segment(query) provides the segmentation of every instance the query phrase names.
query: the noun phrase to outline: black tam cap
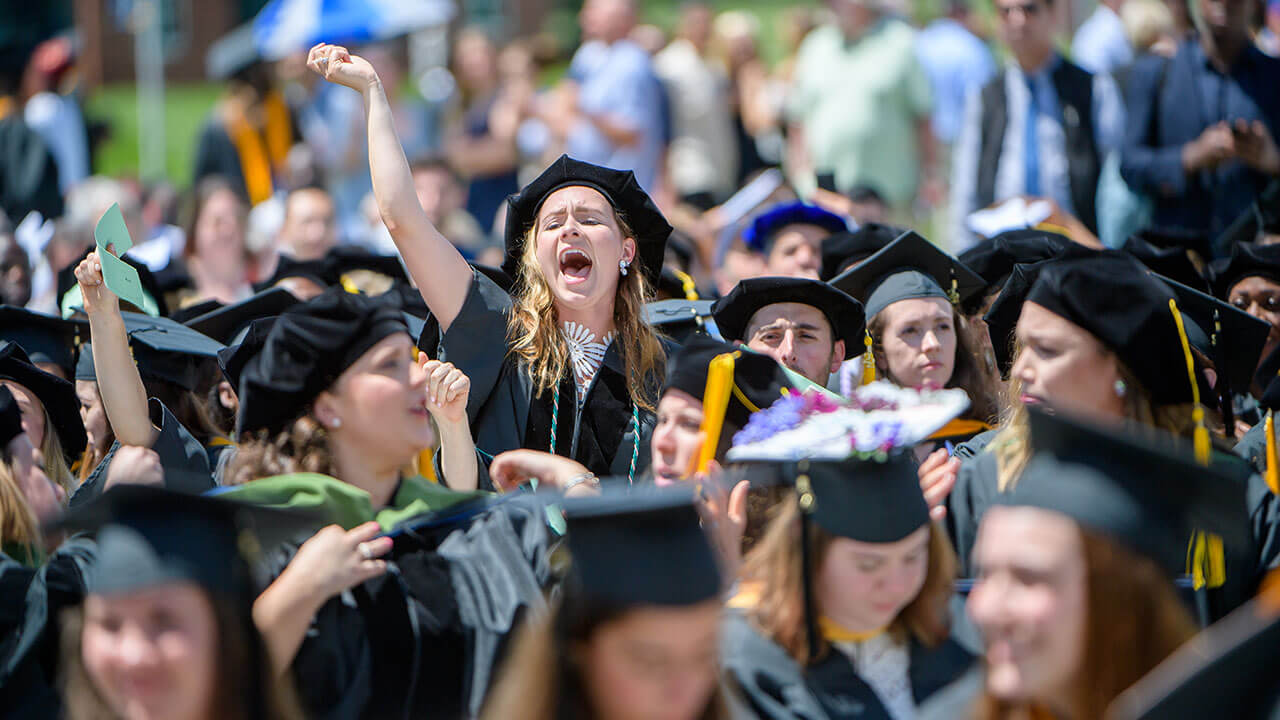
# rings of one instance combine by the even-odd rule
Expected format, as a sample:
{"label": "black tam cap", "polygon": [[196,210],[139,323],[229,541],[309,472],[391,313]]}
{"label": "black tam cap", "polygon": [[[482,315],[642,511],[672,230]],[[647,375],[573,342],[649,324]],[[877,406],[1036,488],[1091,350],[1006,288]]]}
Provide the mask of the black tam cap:
{"label": "black tam cap", "polygon": [[1214,295],[1222,299],[1227,300],[1232,287],[1246,277],[1259,276],[1280,284],[1280,245],[1257,245],[1250,243],[1239,243],[1233,245],[1230,258],[1214,261],[1210,266],[1210,280]]}
{"label": "black tam cap", "polygon": [[347,292],[341,288],[332,288],[312,300],[295,306],[278,317],[261,350],[248,360],[241,372],[238,390],[240,405],[236,428],[241,434],[264,430],[273,433],[280,432],[305,412],[318,394],[333,384],[340,375],[376,343],[397,332],[408,333],[401,311],[391,303]]}
{"label": "black tam cap", "polygon": [[1280,658],[1280,618],[1273,592],[1264,591],[1260,596],[1193,637],[1153,670],[1114,700],[1106,715],[1114,720],[1198,720],[1211,717],[1245,720],[1262,720],[1280,716],[1280,687],[1275,678],[1276,663]]}
{"label": "black tam cap", "polygon": [[959,261],[983,278],[986,284],[982,292],[975,295],[971,302],[965,303],[965,312],[971,314],[976,311],[984,296],[1001,288],[1017,264],[1029,264],[1058,257],[1074,244],[1069,238],[1057,233],[1034,229],[1016,229],[1000,233],[989,240],[984,240],[958,257]]}
{"label": "black tam cap", "polygon": [[799,461],[795,467],[795,478],[801,509],[824,530],[834,535],[870,543],[889,543],[899,541],[930,522],[929,510],[920,487],[916,463],[909,451],[895,451],[883,459],[849,459],[841,461]]}
{"label": "black tam cap", "polygon": [[1001,496],[1000,504],[1038,507],[1066,514],[1083,527],[1102,534],[1155,561],[1172,576],[1180,576],[1186,568],[1188,542],[1195,531],[1218,534],[1229,545],[1250,543],[1245,492],[1251,467],[1234,457],[1218,459],[1207,467],[1196,462],[1191,443],[1153,428],[1132,426],[1125,428],[1093,426],[1058,413],[1029,408],[1032,457],[1013,492]]}
{"label": "black tam cap", "polygon": [[1220,378],[1226,381],[1228,387],[1246,393],[1251,385],[1270,331],[1268,323],[1210,295],[1168,278],[1161,278],[1175,293],[1180,311],[1204,333],[1203,346],[1192,338],[1192,331],[1188,326],[1188,337],[1192,345],[1214,363]]}
{"label": "black tam cap", "polygon": [[889,305],[904,299],[935,297],[947,299],[953,303],[964,303],[982,291],[986,285],[982,278],[969,268],[916,233],[909,231],[875,254],[832,280],[831,284],[861,301],[865,308],[867,318],[872,318]]}
{"label": "black tam cap", "polygon": [[689,488],[665,488],[608,493],[588,498],[566,498],[563,503],[568,529],[568,541],[573,563],[573,574],[587,595],[625,607],[652,605],[663,606],[684,606],[697,604],[718,597],[721,585],[719,569],[710,545],[701,527],[692,492]]}
{"label": "black tam cap", "polygon": [[186,326],[225,345],[232,344],[243,335],[252,320],[278,315],[299,302],[293,294],[282,288],[270,288],[237,303],[224,306],[193,318],[184,322]]}
{"label": "black tam cap", "polygon": [[273,316],[251,321],[239,343],[225,347],[218,352],[218,365],[227,381],[238,391],[241,374],[245,365],[256,354],[261,351],[277,318]]}
{"label": "black tam cap", "polygon": [[298,260],[282,254],[278,259],[275,271],[269,279],[256,285],[255,290],[259,292],[276,286],[283,281],[290,278],[300,278],[308,280],[323,288],[328,288],[340,283],[341,277],[336,265],[327,257],[313,260]]}
{"label": "black tam cap", "polygon": [[79,459],[87,444],[87,438],[79,410],[79,402],[75,392],[73,383],[41,370],[34,365],[21,347],[9,341],[0,341],[0,380],[12,381],[26,389],[40,401],[62,447],[64,456],[69,466]]}
{"label": "black tam cap", "polygon": [[908,232],[907,228],[870,222],[859,225],[855,230],[836,232],[821,241],[822,265],[819,277],[825,281],[829,281],[850,267],[856,265],[890,244],[895,239]]}
{"label": "black tam cap", "polygon": [[745,341],[749,322],[756,312],[769,305],[781,303],[798,303],[815,307],[825,315],[832,328],[833,341],[843,340],[845,344],[845,359],[860,356],[865,349],[863,341],[865,326],[862,305],[852,297],[829,284],[806,278],[772,277],[759,277],[740,281],[728,294],[716,301],[712,308],[717,327],[725,339]]}
{"label": "black tam cap", "polygon": [[1130,236],[1120,249],[1132,255],[1153,271],[1164,277],[1169,278],[1200,291],[1209,291],[1209,283],[1190,258],[1185,247],[1177,246],[1162,246],[1151,241],[1151,235],[1149,230]]}
{"label": "black tam cap", "polygon": [[[122,314],[132,353],[140,374],[145,379],[154,379],[172,383],[190,391],[198,388],[208,363],[214,361],[223,344],[186,326],[167,318],[155,317],[138,313],[126,312]],[[87,343],[82,347],[75,378],[83,380],[96,380],[91,344]]]}
{"label": "black tam cap", "polygon": [[705,325],[711,317],[714,300],[691,300],[669,299],[650,302],[645,304],[645,318],[648,323],[680,344],[684,344],[697,335],[706,335]]}
{"label": "black tam cap", "polygon": [[517,193],[508,197],[508,209],[505,227],[506,256],[502,268],[510,277],[517,278],[527,232],[534,222],[543,202],[552,193],[564,187],[583,186],[597,190],[606,198],[634,233],[637,246],[636,262],[651,286],[655,286],[663,263],[666,243],[672,228],[656,205],[640,185],[632,172],[601,167],[562,155],[541,174]]}
{"label": "black tam cap", "polygon": [[769,356],[741,349],[705,336],[694,336],[668,363],[666,380],[663,391],[677,389],[705,402],[704,395],[712,361],[721,356],[731,356],[733,383],[724,419],[741,429],[746,424],[750,414],[769,406],[781,396],[783,388],[789,387],[786,377],[778,363]]}
{"label": "black tam cap", "polygon": [[70,377],[75,365],[74,354],[81,341],[88,338],[88,323],[80,320],[65,320],[59,317],[48,315],[9,305],[0,306],[0,339],[13,342],[21,346],[33,363],[47,363],[59,366]]}
{"label": "black tam cap", "polygon": [[110,489],[93,502],[71,509],[54,527],[62,529],[97,533],[97,562],[88,577],[88,590],[95,594],[125,593],[172,583],[193,582],[215,595],[251,598],[256,590],[248,563],[281,542],[298,538],[322,524],[303,514],[139,485],[125,485]]}
{"label": "black tam cap", "polygon": [[14,438],[23,433],[21,410],[16,399],[8,387],[0,385],[0,450],[4,450]]}
{"label": "black tam cap", "polygon": [[1169,303],[1177,300],[1170,287],[1150,273],[1136,260],[1124,253],[1109,251],[1078,259],[1046,263],[1027,294],[1026,300],[1035,303],[1086,330],[1117,355],[1136,376],[1157,404],[1190,402],[1193,397],[1181,336]]}

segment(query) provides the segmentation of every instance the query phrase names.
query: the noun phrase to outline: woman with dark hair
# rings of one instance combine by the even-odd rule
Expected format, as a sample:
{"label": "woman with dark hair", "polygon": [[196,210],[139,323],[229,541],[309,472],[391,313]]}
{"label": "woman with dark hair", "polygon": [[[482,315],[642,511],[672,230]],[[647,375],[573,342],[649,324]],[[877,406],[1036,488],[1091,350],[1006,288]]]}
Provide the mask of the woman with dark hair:
{"label": "woman with dark hair", "polygon": [[[488,455],[524,446],[572,457],[597,474],[636,477],[648,463],[647,453],[666,352],[642,310],[659,272],[670,226],[630,172],[607,169],[563,157],[507,202],[505,270],[515,279],[514,297],[468,266],[459,251],[433,227],[418,203],[382,85],[371,64],[339,47],[321,44],[310,50],[309,65],[328,80],[354,89],[364,96],[369,134],[369,157],[376,199],[383,219],[442,333],[438,351],[427,354],[455,364],[472,382],[467,409],[479,451]],[[480,487],[492,487],[482,475]]]}
{"label": "woman with dark hair", "polygon": [[[731,602],[721,653],[727,684],[741,692],[756,715],[768,718],[911,718],[919,704],[963,673],[973,657],[952,638],[948,610],[955,579],[955,557],[942,525],[933,522],[919,483],[912,448],[928,431],[910,426],[909,415],[898,415],[892,400],[875,402],[876,417],[848,407],[826,411],[819,402],[795,427],[777,431],[779,418],[795,409],[776,406],[753,418],[751,426],[737,437],[728,459],[789,480],[796,490],[779,504],[762,540],[746,556],[738,595]],[[946,414],[953,417],[964,405],[960,401]]]}
{"label": "woman with dark hair", "polygon": [[1034,409],[1029,412],[1031,454],[1015,493],[1004,496],[983,517],[973,555],[979,574],[968,600],[967,611],[980,630],[985,648],[984,673],[947,691],[921,717],[1003,719],[1049,716],[1071,720],[1103,717],[1110,702],[1195,634],[1196,625],[1171,582],[1184,568],[1187,536],[1195,529],[1219,534],[1230,543],[1249,531],[1245,513],[1245,478],[1239,473],[1199,464],[1189,443],[1142,427],[1088,424],[1062,413],[1050,414]]}
{"label": "woman with dark hair", "polygon": [[303,718],[289,680],[274,673],[266,645],[253,622],[251,610],[256,590],[242,541],[246,531],[286,533],[305,524],[293,516],[236,503],[137,486],[115,488],[94,502],[74,511],[60,523],[66,529],[96,531],[97,554],[82,607],[68,613],[63,626],[62,677],[65,717],[75,720],[106,717],[137,718]]}
{"label": "woman with dark hair", "polygon": [[183,260],[191,280],[191,290],[181,298],[180,307],[211,299],[227,304],[243,300],[253,293],[250,283],[250,255],[247,249],[245,237],[248,209],[232,183],[223,177],[214,175],[201,179],[192,192],[188,205],[184,209],[183,226],[186,233]]}
{"label": "woman with dark hair", "polygon": [[660,717],[676,720],[717,720],[730,717],[718,686],[716,657],[721,585],[715,557],[699,523],[691,492],[668,489],[607,494],[564,501],[572,569],[559,601],[546,616],[529,620],[484,708],[483,718],[525,718],[531,720],[579,719],[620,720]]}

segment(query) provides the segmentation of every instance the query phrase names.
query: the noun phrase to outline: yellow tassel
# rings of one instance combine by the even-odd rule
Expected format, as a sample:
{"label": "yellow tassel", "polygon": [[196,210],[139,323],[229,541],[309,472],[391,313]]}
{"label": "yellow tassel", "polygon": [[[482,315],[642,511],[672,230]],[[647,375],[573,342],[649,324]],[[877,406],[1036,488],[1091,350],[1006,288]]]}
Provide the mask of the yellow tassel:
{"label": "yellow tassel", "polygon": [[695,301],[700,299],[696,288],[696,284],[693,278],[685,272],[673,268],[673,272],[680,281],[682,285],[682,290],[685,295],[685,299],[691,301]]}
{"label": "yellow tassel", "polygon": [[1194,360],[1186,333],[1182,318],[1175,299],[1170,298],[1168,302],[1181,343],[1185,360],[1192,393],[1193,406],[1193,419],[1196,425],[1193,435],[1195,455],[1198,463],[1207,466],[1210,462],[1212,447],[1208,431],[1204,423],[1204,410],[1200,402],[1199,388],[1196,378]]}
{"label": "yellow tassel", "polygon": [[1194,589],[1198,590],[1205,587],[1214,588],[1222,586],[1225,581],[1225,556],[1221,537],[1213,534],[1197,531],[1193,537],[1193,546],[1191,562],[1191,571]]}
{"label": "yellow tassel", "polygon": [[709,364],[707,380],[703,395],[703,410],[704,416],[701,428],[703,442],[698,458],[697,469],[699,473],[706,471],[709,464],[715,457],[732,388],[736,358],[739,353],[735,352],[717,355]]}
{"label": "yellow tassel", "polygon": [[1265,480],[1272,493],[1280,496],[1280,460],[1277,456],[1277,448],[1273,416],[1272,412],[1268,411],[1265,421],[1266,451],[1266,459]]}
{"label": "yellow tassel", "polygon": [[872,349],[873,341],[869,331],[864,331],[864,353],[862,357],[862,363],[863,371],[861,384],[864,385],[870,384],[876,380],[875,360]]}

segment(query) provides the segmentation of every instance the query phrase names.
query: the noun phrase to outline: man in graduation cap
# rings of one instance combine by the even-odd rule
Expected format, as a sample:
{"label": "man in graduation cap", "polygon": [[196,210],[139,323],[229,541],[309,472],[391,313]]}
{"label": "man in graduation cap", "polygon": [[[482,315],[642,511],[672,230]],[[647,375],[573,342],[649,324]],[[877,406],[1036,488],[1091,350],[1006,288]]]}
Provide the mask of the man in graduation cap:
{"label": "man in graduation cap", "polygon": [[717,327],[726,339],[771,356],[789,370],[798,386],[825,386],[831,374],[838,371],[843,361],[864,353],[864,319],[862,304],[840,290],[820,281],[804,278],[762,277],[743,280],[711,308]]}
{"label": "man in graduation cap", "polygon": [[755,219],[742,233],[744,245],[763,256],[765,261],[765,274],[769,275],[818,279],[822,265],[822,240],[833,233],[847,230],[847,223],[843,218],[822,208],[799,201],[791,201],[773,206]]}

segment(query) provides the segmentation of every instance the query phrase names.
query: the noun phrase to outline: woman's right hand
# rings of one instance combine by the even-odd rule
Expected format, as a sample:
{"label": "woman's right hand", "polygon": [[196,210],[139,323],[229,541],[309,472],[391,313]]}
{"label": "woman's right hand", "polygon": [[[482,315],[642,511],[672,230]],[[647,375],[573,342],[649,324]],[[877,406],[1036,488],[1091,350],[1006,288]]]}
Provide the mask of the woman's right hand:
{"label": "woman's right hand", "polygon": [[330,82],[348,87],[361,92],[378,82],[378,76],[372,65],[360,56],[351,55],[345,47],[321,43],[313,47],[308,53],[307,66]]}
{"label": "woman's right hand", "polygon": [[302,545],[287,567],[286,572],[292,574],[302,582],[311,596],[322,602],[385,572],[387,563],[379,558],[391,550],[394,541],[388,537],[378,537],[382,530],[377,522],[367,522],[347,532],[337,525],[324,527]]}
{"label": "woman's right hand", "polygon": [[[588,472],[585,466],[569,458],[545,452],[527,449],[517,449],[501,453],[494,458],[489,468],[490,477],[496,487],[504,492],[516,489],[531,479],[537,479],[540,489],[550,489],[559,490],[576,476]],[[585,483],[576,487],[591,488],[590,484]]]}
{"label": "woman's right hand", "polygon": [[101,264],[97,250],[93,250],[80,263],[75,269],[74,273],[81,290],[83,298],[83,307],[86,313],[91,316],[102,312],[119,314],[119,297],[106,286],[103,277]]}
{"label": "woman's right hand", "polygon": [[960,465],[960,459],[950,456],[946,448],[940,448],[929,455],[918,468],[918,478],[933,521],[940,521],[945,518],[947,512],[945,502],[955,485]]}

